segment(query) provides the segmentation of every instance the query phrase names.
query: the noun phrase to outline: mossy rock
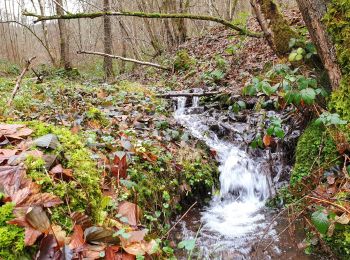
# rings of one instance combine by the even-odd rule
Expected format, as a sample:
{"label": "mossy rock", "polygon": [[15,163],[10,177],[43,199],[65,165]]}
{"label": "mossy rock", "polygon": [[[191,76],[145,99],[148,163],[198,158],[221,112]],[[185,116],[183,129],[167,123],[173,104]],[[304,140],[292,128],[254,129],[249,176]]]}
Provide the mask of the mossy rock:
{"label": "mossy rock", "polygon": [[306,129],[300,138],[299,138],[296,150],[296,160],[291,176],[290,183],[292,187],[296,185],[302,181],[304,177],[308,176],[315,170],[321,168],[329,168],[334,165],[339,164],[337,160],[338,156],[336,145],[330,135],[323,126],[315,124],[313,121]]}

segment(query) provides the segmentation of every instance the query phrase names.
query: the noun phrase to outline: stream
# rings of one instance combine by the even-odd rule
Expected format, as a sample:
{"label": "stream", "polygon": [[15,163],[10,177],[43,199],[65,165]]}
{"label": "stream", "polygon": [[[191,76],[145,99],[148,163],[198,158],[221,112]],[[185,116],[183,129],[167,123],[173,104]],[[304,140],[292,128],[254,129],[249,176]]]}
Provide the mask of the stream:
{"label": "stream", "polygon": [[[311,259],[298,250],[294,239],[287,232],[277,235],[289,224],[284,220],[274,219],[276,212],[265,206],[266,201],[274,192],[272,181],[267,168],[267,157],[265,153],[255,154],[248,152],[248,146],[242,138],[243,133],[251,127],[249,123],[236,123],[230,125],[237,134],[231,141],[218,136],[208,123],[210,115],[206,113],[204,108],[199,107],[199,97],[193,97],[192,106],[186,107],[190,100],[185,97],[176,97],[177,105],[173,116],[193,137],[203,141],[215,152],[219,164],[220,180],[220,191],[213,194],[210,203],[202,208],[195,208],[180,222],[177,232],[181,240],[192,239],[196,238],[196,247],[190,259],[282,259]],[[277,160],[274,166],[279,172],[283,172],[283,163]],[[187,259],[187,255],[179,254],[177,259]],[[269,248],[262,251],[265,247]]]}

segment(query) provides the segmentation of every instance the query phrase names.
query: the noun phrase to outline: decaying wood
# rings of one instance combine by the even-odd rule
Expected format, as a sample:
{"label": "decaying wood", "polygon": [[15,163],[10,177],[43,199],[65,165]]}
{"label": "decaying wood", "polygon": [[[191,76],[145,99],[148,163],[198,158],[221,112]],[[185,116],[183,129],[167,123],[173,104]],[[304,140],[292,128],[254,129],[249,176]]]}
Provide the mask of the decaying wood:
{"label": "decaying wood", "polygon": [[114,59],[118,59],[123,61],[130,62],[146,66],[149,66],[164,70],[171,70],[170,68],[154,63],[143,61],[138,60],[124,57],[120,56],[107,54],[105,53],[97,52],[93,52],[81,50],[81,51],[76,52],[79,54],[85,54],[96,55],[105,57],[109,57]]}
{"label": "decaying wood", "polygon": [[341,72],[340,68],[338,64],[336,55],[335,48],[330,37],[327,32],[326,28],[322,21],[323,18],[327,10],[327,0],[297,0],[298,5],[313,42],[316,45],[317,51],[328,73],[330,80],[331,85],[333,90],[338,88],[341,78]]}
{"label": "decaying wood", "polygon": [[169,93],[157,95],[157,97],[164,98],[181,97],[197,97],[206,96],[210,96],[222,94],[224,93],[220,92],[212,92],[194,93],[185,93],[181,92],[183,93]]}
{"label": "decaying wood", "polygon": [[19,76],[16,81],[16,83],[11,96],[7,103],[7,106],[11,106],[12,103],[20,87],[21,82],[27,71],[28,71],[32,61],[37,57],[33,57],[26,61],[26,64],[23,70]]}

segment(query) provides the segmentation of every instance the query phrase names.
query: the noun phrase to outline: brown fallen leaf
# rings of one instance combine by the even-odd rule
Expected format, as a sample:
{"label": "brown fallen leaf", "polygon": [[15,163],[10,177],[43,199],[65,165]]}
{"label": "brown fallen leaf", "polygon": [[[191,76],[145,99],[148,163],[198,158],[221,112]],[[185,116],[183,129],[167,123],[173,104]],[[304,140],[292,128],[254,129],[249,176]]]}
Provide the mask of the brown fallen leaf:
{"label": "brown fallen leaf", "polygon": [[35,229],[28,227],[26,227],[25,230],[25,236],[24,241],[26,246],[30,246],[34,245],[34,244],[38,238],[38,237],[42,235],[42,232],[39,231]]}
{"label": "brown fallen leaf", "polygon": [[63,202],[61,199],[54,195],[50,193],[39,193],[31,196],[21,203],[19,205],[38,206],[42,206],[47,208],[51,207],[56,206],[63,203]]}
{"label": "brown fallen leaf", "polygon": [[58,259],[56,258],[55,257],[56,253],[58,252],[56,239],[55,239],[54,235],[50,234],[49,234],[43,238],[40,244],[39,251],[38,251],[35,259],[37,260],[41,260]]}
{"label": "brown fallen leaf", "polygon": [[135,243],[143,241],[146,234],[147,234],[147,230],[145,229],[143,229],[143,230],[127,232],[128,238],[125,238],[121,236],[120,238],[123,246],[127,246],[133,243]]}
{"label": "brown fallen leaf", "polygon": [[269,147],[270,146],[272,141],[272,137],[269,135],[265,135],[263,138],[263,142],[266,147]]}
{"label": "brown fallen leaf", "polygon": [[114,157],[113,164],[111,167],[111,171],[114,176],[118,178],[118,180],[122,178],[125,179],[127,176],[127,166],[128,168],[126,154],[125,152],[116,152]]}
{"label": "brown fallen leaf", "polygon": [[88,228],[84,230],[84,235],[85,241],[91,243],[96,244],[103,243],[116,244],[120,241],[118,237],[114,236],[115,232],[114,230],[101,227],[94,226]]}
{"label": "brown fallen leaf", "polygon": [[123,245],[123,249],[129,254],[137,256],[137,255],[141,255],[150,254],[148,255],[154,254],[157,247],[157,243],[155,240],[151,240],[150,242],[143,241],[138,243],[134,243],[124,247]]}
{"label": "brown fallen leaf", "polygon": [[85,244],[84,236],[84,232],[81,226],[79,225],[75,225],[73,229],[74,230],[72,235],[71,237],[71,241],[69,245],[73,250],[82,246]]}
{"label": "brown fallen leaf", "polygon": [[139,206],[133,203],[125,201],[120,204],[118,210],[118,214],[119,214],[128,219],[128,224],[129,224],[136,227],[139,222],[141,217],[141,210]]}
{"label": "brown fallen leaf", "polygon": [[65,244],[69,244],[70,240],[70,238],[68,238],[66,233],[63,229],[62,231],[62,227],[57,225],[52,225],[51,228],[51,230],[57,241],[59,247],[63,247]]}
{"label": "brown fallen leaf", "polygon": [[92,226],[93,225],[91,220],[90,217],[85,214],[81,212],[73,212],[70,217],[71,217],[72,221],[77,225],[81,226],[82,229],[85,229]]}
{"label": "brown fallen leaf", "polygon": [[42,207],[29,207],[25,216],[26,221],[31,225],[31,227],[41,232],[42,233],[48,233],[50,229],[50,221]]}

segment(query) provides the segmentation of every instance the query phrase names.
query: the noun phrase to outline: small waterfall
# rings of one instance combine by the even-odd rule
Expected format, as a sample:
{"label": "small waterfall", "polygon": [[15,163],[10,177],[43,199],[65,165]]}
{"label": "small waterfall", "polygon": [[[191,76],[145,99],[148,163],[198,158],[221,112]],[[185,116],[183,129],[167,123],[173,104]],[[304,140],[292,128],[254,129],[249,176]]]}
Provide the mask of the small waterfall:
{"label": "small waterfall", "polygon": [[[186,128],[195,137],[203,141],[212,149],[216,151],[219,164],[220,178],[220,193],[212,198],[210,205],[201,213],[201,221],[203,224],[203,228],[201,232],[201,251],[204,256],[211,254],[213,250],[219,250],[217,246],[225,248],[225,250],[232,250],[236,253],[238,252],[245,257],[250,250],[249,246],[252,246],[254,240],[263,232],[263,228],[267,225],[263,211],[265,202],[269,195],[269,189],[266,177],[257,160],[253,159],[244,151],[230,143],[220,140],[215,133],[211,131],[201,116],[194,114],[186,114],[186,99],[180,96],[177,100],[177,109],[174,115],[175,119]],[[198,105],[198,99],[192,105]]]}

